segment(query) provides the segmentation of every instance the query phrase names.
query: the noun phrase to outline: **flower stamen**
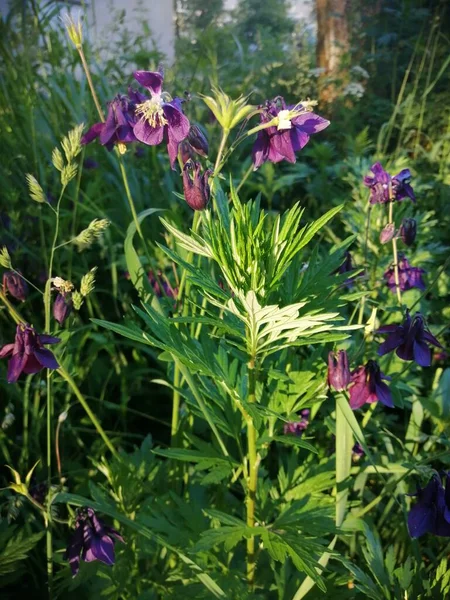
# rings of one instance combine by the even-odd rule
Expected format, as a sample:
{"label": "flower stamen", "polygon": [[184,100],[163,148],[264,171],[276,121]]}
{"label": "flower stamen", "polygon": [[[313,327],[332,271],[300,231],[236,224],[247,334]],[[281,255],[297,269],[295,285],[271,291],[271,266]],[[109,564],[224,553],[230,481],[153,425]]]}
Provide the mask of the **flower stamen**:
{"label": "flower stamen", "polygon": [[156,128],[162,127],[168,123],[167,119],[165,117],[161,101],[158,99],[153,98],[148,100],[141,104],[137,104],[135,111],[137,115],[141,115],[142,117],[151,127]]}

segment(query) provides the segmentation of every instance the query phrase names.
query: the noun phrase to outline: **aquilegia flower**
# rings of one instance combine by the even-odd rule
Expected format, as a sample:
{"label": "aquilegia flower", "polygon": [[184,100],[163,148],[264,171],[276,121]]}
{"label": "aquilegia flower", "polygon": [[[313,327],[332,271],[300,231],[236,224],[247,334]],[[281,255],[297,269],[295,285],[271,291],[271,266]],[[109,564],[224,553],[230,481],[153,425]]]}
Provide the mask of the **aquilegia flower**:
{"label": "aquilegia flower", "polygon": [[18,300],[25,301],[26,297],[28,294],[28,288],[27,284],[23,278],[19,273],[12,271],[6,271],[3,275],[3,289],[4,293],[9,292],[10,295]]}
{"label": "aquilegia flower", "polygon": [[[399,284],[400,290],[404,292],[414,288],[424,290],[426,286],[422,276],[426,271],[417,267],[412,267],[406,257],[402,256],[399,260],[398,264]],[[396,292],[395,273],[394,267],[390,267],[384,274],[384,278],[390,290],[395,293]]]}
{"label": "aquilegia flower", "polygon": [[378,401],[389,407],[394,407],[390,390],[384,381],[391,379],[381,372],[380,368],[376,361],[369,360],[365,366],[361,366],[352,372],[351,377],[351,384],[349,388],[350,403],[350,407],[354,410],[361,407],[366,403],[372,403]]}
{"label": "aquilegia flower", "polygon": [[108,104],[108,111],[106,121],[94,124],[81,139],[81,144],[88,144],[98,137],[101,144],[107,147],[108,150],[112,150],[115,144],[124,144],[136,141],[136,138],[133,132],[133,127],[135,123],[134,106],[130,101],[128,97],[122,95],[118,95]]}
{"label": "aquilegia flower", "polygon": [[307,428],[309,424],[309,420],[310,410],[308,409],[304,409],[300,412],[301,418],[299,421],[289,422],[284,424],[284,434],[288,435],[289,434],[299,436],[300,437]]}
{"label": "aquilegia flower", "polygon": [[170,99],[167,93],[162,92],[163,72],[136,71],[132,74],[136,80],[151,93],[150,99],[137,93],[134,99],[141,100],[135,104],[136,122],[133,129],[135,137],[143,143],[149,145],[159,145],[164,139],[168,144],[168,151],[172,169],[177,158],[179,144],[188,136],[190,129],[189,121],[182,111],[182,99],[178,98]]}
{"label": "aquilegia flower", "polygon": [[260,120],[261,124],[273,123],[269,126],[259,131],[252,150],[253,163],[255,170],[268,161],[275,163],[285,160],[291,163],[296,163],[295,152],[299,151],[308,143],[310,136],[323,130],[330,125],[329,121],[310,111],[306,104],[287,105],[282,97],[278,97],[271,101],[267,101],[265,105],[261,106]]}
{"label": "aquilegia flower", "polygon": [[404,218],[400,227],[399,234],[404,244],[408,246],[412,245],[416,237],[417,229],[417,221],[413,218]]}
{"label": "aquilegia flower", "polygon": [[7,379],[8,383],[15,383],[18,379],[22,372],[26,374],[33,374],[38,372],[45,368],[52,369],[58,369],[59,365],[52,352],[44,347],[44,344],[54,344],[60,342],[59,338],[41,334],[37,334],[32,326],[21,322],[16,329],[15,342],[4,346],[0,351],[0,358],[11,356],[8,365],[8,372]]}
{"label": "aquilegia flower", "polygon": [[328,359],[328,385],[338,391],[342,391],[346,389],[350,382],[350,372],[348,364],[348,358],[346,350],[340,350],[337,352],[329,352]]}
{"label": "aquilegia flower", "polygon": [[380,163],[375,163],[370,169],[372,176],[365,176],[363,181],[366,186],[370,188],[370,204],[386,203],[390,201],[400,201],[406,198],[410,198],[415,203],[415,196],[412,188],[409,183],[411,176],[409,169],[405,169],[393,177],[386,171],[385,171]]}
{"label": "aquilegia flower", "polygon": [[444,489],[440,477],[434,475],[425,488],[418,487],[418,491],[410,496],[417,496],[417,502],[411,509],[408,516],[408,529],[411,537],[416,538],[421,536],[426,533],[430,533],[434,535],[448,537],[450,536],[450,473],[446,473],[446,488]]}
{"label": "aquilegia flower", "polygon": [[113,565],[115,561],[114,546],[114,538],[124,543],[122,536],[114,529],[104,524],[102,520],[97,517],[93,509],[89,508],[83,508],[78,510],[75,525],[75,531],[73,536],[66,551],[65,556],[68,560],[74,577],[76,576],[79,570],[80,558],[85,562],[100,561],[109,566]]}
{"label": "aquilegia flower", "polygon": [[[210,188],[208,183],[208,179],[212,171],[208,169],[201,175],[201,165],[188,160],[183,169],[183,186],[184,194],[187,204],[194,210],[204,210],[206,207],[210,199]],[[193,176],[191,177],[190,171],[193,171]]]}
{"label": "aquilegia flower", "polygon": [[414,360],[421,366],[431,366],[431,351],[428,345],[429,344],[442,348],[441,344],[437,340],[426,327],[423,316],[418,311],[412,319],[407,310],[404,322],[400,325],[387,325],[378,329],[376,333],[384,334],[388,334],[387,338],[380,346],[378,350],[378,355],[382,356],[396,349],[397,356],[403,360]]}

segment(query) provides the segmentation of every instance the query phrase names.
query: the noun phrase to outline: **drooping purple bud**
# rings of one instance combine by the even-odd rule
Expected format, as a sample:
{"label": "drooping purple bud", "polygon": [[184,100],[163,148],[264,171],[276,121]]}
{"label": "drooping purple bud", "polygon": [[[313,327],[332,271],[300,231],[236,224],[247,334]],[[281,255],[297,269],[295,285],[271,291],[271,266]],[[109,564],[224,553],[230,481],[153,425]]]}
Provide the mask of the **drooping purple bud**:
{"label": "drooping purple bud", "polygon": [[358,462],[365,454],[364,450],[361,445],[359,442],[355,443],[352,449],[352,460],[356,462]]}
{"label": "drooping purple bud", "polygon": [[417,231],[417,221],[413,218],[405,218],[402,223],[399,234],[403,242],[408,246],[412,245],[415,240]]}
{"label": "drooping purple bud", "polygon": [[200,128],[196,125],[191,125],[187,139],[187,140],[196,153],[202,156],[207,157],[209,150],[209,146],[208,141],[205,135]]}
{"label": "drooping purple bud", "polygon": [[71,313],[73,305],[72,299],[70,294],[64,293],[58,293],[53,305],[53,315],[57,322],[62,325]]}
{"label": "drooping purple bud", "polygon": [[330,352],[328,356],[328,385],[338,391],[342,391],[346,389],[350,382],[350,375],[347,352],[344,350],[340,350],[337,352]]}
{"label": "drooping purple bud", "polygon": [[394,223],[388,223],[383,229],[380,234],[380,242],[381,244],[385,244],[389,242],[393,239],[395,232],[395,227]]}
{"label": "drooping purple bud", "polygon": [[[209,175],[213,172],[210,170],[206,170],[201,176],[201,165],[198,163],[193,163],[192,161],[188,161],[183,168],[183,182],[184,194],[187,204],[194,210],[204,210],[209,202],[210,196],[210,188],[208,182]],[[193,178],[190,174],[189,171],[193,171]]]}
{"label": "drooping purple bud", "polygon": [[18,300],[24,302],[28,294],[28,288],[27,284],[23,278],[19,273],[12,271],[6,271],[3,276],[3,289],[4,293],[9,292],[9,294]]}

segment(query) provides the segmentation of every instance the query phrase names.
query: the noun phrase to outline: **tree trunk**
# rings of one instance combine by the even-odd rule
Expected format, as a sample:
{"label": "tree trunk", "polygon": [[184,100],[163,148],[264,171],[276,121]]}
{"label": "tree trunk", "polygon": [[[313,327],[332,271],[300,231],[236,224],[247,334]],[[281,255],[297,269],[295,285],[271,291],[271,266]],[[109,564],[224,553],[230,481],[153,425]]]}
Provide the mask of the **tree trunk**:
{"label": "tree trunk", "polygon": [[349,11],[349,0],[316,0],[317,26],[317,66],[324,70],[320,78],[320,89],[319,98],[321,102],[330,103],[335,99],[347,77],[345,69],[342,63],[350,48],[348,15]]}

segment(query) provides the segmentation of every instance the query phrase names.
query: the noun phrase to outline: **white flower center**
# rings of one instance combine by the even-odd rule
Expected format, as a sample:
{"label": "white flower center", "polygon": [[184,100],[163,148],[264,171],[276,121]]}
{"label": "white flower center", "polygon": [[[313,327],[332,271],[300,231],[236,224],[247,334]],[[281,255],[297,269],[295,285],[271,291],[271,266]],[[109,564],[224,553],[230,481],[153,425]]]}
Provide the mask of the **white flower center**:
{"label": "white flower center", "polygon": [[277,129],[280,130],[285,130],[290,129],[292,128],[291,117],[291,111],[287,110],[281,110],[278,114],[278,122]]}
{"label": "white flower center", "polygon": [[136,106],[136,114],[141,115],[144,120],[148,122],[151,127],[156,128],[162,127],[168,123],[167,119],[165,117],[162,105],[162,101],[157,98],[151,98],[143,103]]}

